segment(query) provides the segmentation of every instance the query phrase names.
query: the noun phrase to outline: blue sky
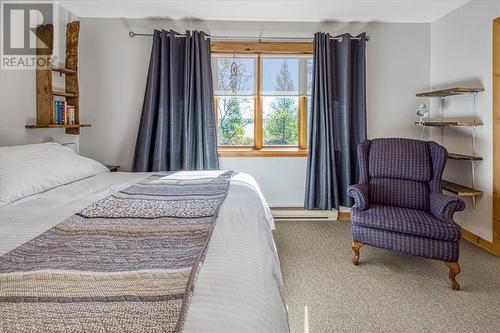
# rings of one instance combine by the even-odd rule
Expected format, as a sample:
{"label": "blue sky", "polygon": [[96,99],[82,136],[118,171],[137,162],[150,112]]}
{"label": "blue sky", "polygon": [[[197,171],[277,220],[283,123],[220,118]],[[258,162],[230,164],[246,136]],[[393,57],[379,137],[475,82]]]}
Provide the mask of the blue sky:
{"label": "blue sky", "polygon": [[298,88],[298,59],[284,59],[264,58],[262,63],[263,77],[263,91],[274,91],[275,87],[276,80],[276,76],[277,76],[281,67],[281,63],[285,60],[288,64],[288,68],[291,74],[292,79],[294,84],[294,89],[297,90]]}

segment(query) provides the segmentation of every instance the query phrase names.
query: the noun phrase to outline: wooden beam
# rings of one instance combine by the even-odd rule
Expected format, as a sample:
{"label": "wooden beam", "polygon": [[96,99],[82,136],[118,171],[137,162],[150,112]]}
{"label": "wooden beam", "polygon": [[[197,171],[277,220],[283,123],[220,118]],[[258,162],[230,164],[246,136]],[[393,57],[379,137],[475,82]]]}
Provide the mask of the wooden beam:
{"label": "wooden beam", "polygon": [[492,92],[493,96],[493,112],[492,116],[493,124],[493,133],[492,137],[493,147],[492,155],[493,161],[493,192],[492,196],[493,206],[493,243],[496,247],[497,253],[500,253],[500,18],[496,18],[493,22],[493,88]]}
{"label": "wooden beam", "polygon": [[211,53],[236,53],[243,54],[247,53],[258,54],[313,54],[313,42],[248,42],[226,41],[211,41]]}
{"label": "wooden beam", "polygon": [[[65,92],[73,95],[66,96],[66,102],[70,105],[74,106],[75,118],[75,123],[80,124],[79,92],[78,71],[78,46],[80,26],[80,21],[74,21],[67,24],[66,33],[66,47],[65,68],[71,71],[66,73],[65,82]],[[80,134],[80,128],[76,128],[69,128],[65,130],[67,134]]]}
{"label": "wooden beam", "polygon": [[50,62],[52,61],[53,45],[53,37],[54,31],[52,23],[45,25],[41,25],[36,28],[37,44],[36,54],[38,59],[44,59],[44,61],[37,61],[36,76],[36,103],[37,124],[47,125],[53,123],[53,110],[54,106],[53,99],[52,74],[50,67]]}

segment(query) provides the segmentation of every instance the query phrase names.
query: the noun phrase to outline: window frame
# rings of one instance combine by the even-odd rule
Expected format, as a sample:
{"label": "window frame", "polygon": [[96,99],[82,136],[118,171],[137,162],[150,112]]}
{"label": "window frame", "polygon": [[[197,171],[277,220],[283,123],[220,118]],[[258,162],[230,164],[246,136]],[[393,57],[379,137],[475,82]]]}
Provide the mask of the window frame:
{"label": "window frame", "polygon": [[[313,46],[312,42],[252,42],[230,41],[211,41],[211,51],[213,56],[233,54],[234,55],[252,55],[256,57],[255,79],[256,91],[254,98],[254,142],[253,146],[236,146],[218,145],[218,153],[220,157],[305,157],[308,155],[307,138],[307,95],[298,95],[298,146],[275,146],[263,145],[263,107],[262,84],[262,56],[271,55],[277,57],[281,55],[286,57],[297,56],[312,55],[313,51]],[[218,96],[214,96],[214,105],[216,116],[216,131],[218,124]]]}

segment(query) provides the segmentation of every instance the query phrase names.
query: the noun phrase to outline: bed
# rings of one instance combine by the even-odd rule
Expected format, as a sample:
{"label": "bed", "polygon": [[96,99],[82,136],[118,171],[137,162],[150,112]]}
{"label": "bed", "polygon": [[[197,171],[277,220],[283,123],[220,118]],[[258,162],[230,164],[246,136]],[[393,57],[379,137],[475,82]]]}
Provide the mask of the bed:
{"label": "bed", "polygon": [[[231,175],[226,196],[219,208],[204,259],[197,272],[185,319],[180,329],[184,332],[289,332],[280,266],[272,235],[274,224],[270,211],[255,180],[247,174],[237,173]],[[53,150],[56,156],[68,154],[68,159],[82,159],[58,144],[28,145],[40,153],[36,154],[25,149],[13,158],[6,158],[15,148],[8,151],[0,147],[0,183],[2,190],[0,213],[0,256],[4,256],[96,202],[152,177],[152,173],[111,173],[94,161],[64,161],[58,166],[54,166],[60,157],[44,156],[46,150]],[[56,316],[29,316],[21,310],[17,318],[6,318],[0,315],[0,331],[43,331],[43,327],[51,327],[53,331],[101,331],[106,326],[92,326],[92,318],[86,318],[76,324],[69,325]],[[126,318],[115,318],[120,331],[163,331],[162,327],[155,324],[155,318],[136,317],[133,310]],[[30,171],[20,170],[13,163],[23,158],[33,159],[27,163],[35,167],[40,159],[43,166]],[[9,292],[5,278],[8,273],[0,273],[0,308],[2,304],[1,299]],[[28,173],[35,172],[31,177],[23,177],[22,186],[16,187],[11,175]],[[81,170],[77,170],[76,181],[71,174],[88,162],[95,170],[88,176]],[[44,169],[48,167],[56,169],[58,181],[41,182],[51,172]],[[10,189],[19,192],[6,199],[5,192]],[[190,180],[190,174],[184,171],[183,177]],[[43,326],[37,324],[36,320],[44,320]],[[62,302],[63,306],[69,302],[66,298]]]}

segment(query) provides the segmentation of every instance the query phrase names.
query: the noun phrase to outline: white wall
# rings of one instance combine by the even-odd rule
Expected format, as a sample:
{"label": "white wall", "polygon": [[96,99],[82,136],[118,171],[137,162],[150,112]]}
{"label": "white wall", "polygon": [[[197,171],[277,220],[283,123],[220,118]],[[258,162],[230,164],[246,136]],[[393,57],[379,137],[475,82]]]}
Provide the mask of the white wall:
{"label": "white wall", "polygon": [[[128,38],[129,29],[138,32],[150,32],[155,28],[173,29],[178,31],[200,29],[215,35],[267,35],[311,37],[315,31],[327,31],[333,33],[349,32],[353,34],[366,31],[372,38],[367,47],[367,104],[369,137],[399,136],[404,137],[419,137],[418,129],[413,125],[415,107],[418,102],[415,93],[429,87],[430,49],[430,24],[336,23],[290,23],[199,21],[194,20],[174,21],[151,19],[95,19],[85,18],[81,20],[80,64],[81,102],[81,121],[92,123],[92,128],[82,131],[80,138],[80,153],[106,163],[122,165],[122,170],[130,170],[145,86],[152,38]],[[272,206],[301,206],[303,202],[306,164],[306,158],[221,158],[222,168],[246,172],[254,176],[260,184],[265,195]]]}
{"label": "white wall", "polygon": [[[462,85],[483,86],[485,91],[479,94],[478,105],[478,117],[485,125],[477,128],[477,154],[483,157],[483,161],[477,163],[476,172],[476,187],[484,191],[484,195],[479,199],[476,209],[472,209],[471,200],[465,199],[467,206],[466,211],[456,215],[458,222],[466,229],[487,240],[492,241],[492,165],[493,161],[492,148],[492,20],[500,16],[500,2],[492,1],[472,1],[431,24],[431,84],[433,88],[438,88]],[[443,143],[451,152],[462,153],[471,153],[471,129],[445,129],[442,142],[439,130],[433,130],[431,136],[435,141]],[[466,117],[472,115],[473,105],[473,98],[469,96],[447,98],[444,110],[445,117]],[[449,161],[444,176],[448,180],[470,186],[472,180],[470,163],[458,161]],[[438,100],[431,104],[431,114],[438,114]]]}
{"label": "white wall", "polygon": [[[66,135],[63,129],[25,129],[25,124],[32,124],[36,123],[36,89],[35,70],[0,70],[0,146],[34,143],[53,141],[61,143],[75,143],[77,150],[78,146],[78,136],[74,135]],[[76,18],[61,7],[59,9],[59,20],[54,24],[57,27],[59,44],[58,53],[59,58],[64,64],[66,24]],[[53,83],[58,86],[64,86],[64,81],[62,81],[56,76]]]}

